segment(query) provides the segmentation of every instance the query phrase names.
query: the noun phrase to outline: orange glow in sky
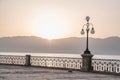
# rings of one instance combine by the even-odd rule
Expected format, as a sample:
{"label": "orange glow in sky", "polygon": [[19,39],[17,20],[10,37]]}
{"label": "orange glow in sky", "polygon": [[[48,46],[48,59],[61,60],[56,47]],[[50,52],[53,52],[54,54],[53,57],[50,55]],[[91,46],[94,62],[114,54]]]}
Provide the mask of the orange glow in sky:
{"label": "orange glow in sky", "polygon": [[85,34],[84,36],[80,35],[80,32],[82,27],[86,22],[85,17],[87,16],[91,16],[90,23],[93,23],[95,30],[95,35],[89,35],[92,37],[102,38],[112,36],[120,36],[120,11],[120,0],[0,0],[0,37],[13,36],[37,36],[48,39],[53,39],[69,37],[85,37]]}
{"label": "orange glow in sky", "polygon": [[36,15],[35,19],[34,17],[34,22],[33,22],[35,25],[35,27],[32,27],[31,32],[32,30],[32,34],[33,34],[40,37],[50,39],[51,40],[52,39],[56,39],[61,37],[65,37],[64,36],[63,34],[67,34],[66,31],[67,33],[67,28],[66,27],[68,23],[67,24],[67,19],[66,19],[62,16],[61,15],[51,14],[49,12],[46,14],[40,15],[42,16]]}

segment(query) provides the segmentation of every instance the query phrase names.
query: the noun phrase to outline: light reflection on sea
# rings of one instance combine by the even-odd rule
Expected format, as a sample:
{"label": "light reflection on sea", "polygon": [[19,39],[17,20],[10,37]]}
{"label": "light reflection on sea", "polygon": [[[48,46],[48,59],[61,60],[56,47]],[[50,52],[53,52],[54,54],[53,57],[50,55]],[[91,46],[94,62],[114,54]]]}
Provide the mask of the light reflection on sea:
{"label": "light reflection on sea", "polygon": [[[67,53],[34,53],[20,52],[0,52],[0,55],[18,55],[23,56],[27,55],[36,56],[42,56],[55,57],[66,57],[77,58],[81,58],[81,54],[76,54],[72,53],[74,54],[70,53],[71,54]],[[119,59],[120,61],[120,55],[94,55],[93,58],[96,59]]]}

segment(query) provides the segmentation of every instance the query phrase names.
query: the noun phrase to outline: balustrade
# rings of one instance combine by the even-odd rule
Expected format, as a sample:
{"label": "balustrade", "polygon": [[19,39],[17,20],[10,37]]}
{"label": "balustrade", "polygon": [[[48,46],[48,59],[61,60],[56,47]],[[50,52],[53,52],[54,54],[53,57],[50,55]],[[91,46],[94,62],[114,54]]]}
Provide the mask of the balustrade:
{"label": "balustrade", "polygon": [[21,65],[25,65],[25,56],[16,56],[8,55],[10,56],[4,55],[0,55],[0,64],[10,64]]}
{"label": "balustrade", "polygon": [[[28,66],[33,66],[48,67],[57,68],[70,69],[74,69],[81,70],[82,66],[82,58],[78,58],[62,57],[54,57],[38,56],[30,56],[30,62],[27,62],[26,57],[28,56],[21,56],[5,55],[0,55],[0,64],[4,64],[19,65],[26,65],[26,63],[31,65]],[[105,72],[116,73],[120,73],[120,60],[104,59],[92,59],[92,65],[93,71]]]}
{"label": "balustrade", "polygon": [[60,68],[64,68],[67,69],[65,68],[77,69],[81,69],[82,63],[82,62],[81,58],[74,58],[60,57],[51,57],[37,56],[32,56],[31,59],[31,65],[34,66],[38,66],[49,67]]}
{"label": "balustrade", "polygon": [[120,73],[120,60],[104,59],[93,59],[92,62],[93,70],[96,71],[109,72]]}

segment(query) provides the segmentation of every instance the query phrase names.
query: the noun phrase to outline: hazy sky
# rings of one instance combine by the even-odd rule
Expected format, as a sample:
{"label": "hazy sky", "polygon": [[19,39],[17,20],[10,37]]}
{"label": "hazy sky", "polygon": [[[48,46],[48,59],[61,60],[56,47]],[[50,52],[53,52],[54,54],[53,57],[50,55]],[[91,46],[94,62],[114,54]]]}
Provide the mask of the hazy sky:
{"label": "hazy sky", "polygon": [[90,35],[91,37],[95,37],[102,38],[112,36],[120,36],[120,0],[0,0],[0,37],[11,36],[37,36],[50,39],[54,38],[73,37],[84,37],[87,35],[81,36],[80,33],[82,26],[82,25],[86,23],[85,18],[86,16],[90,16],[91,18],[90,22],[94,24],[94,27],[96,32],[94,35]]}

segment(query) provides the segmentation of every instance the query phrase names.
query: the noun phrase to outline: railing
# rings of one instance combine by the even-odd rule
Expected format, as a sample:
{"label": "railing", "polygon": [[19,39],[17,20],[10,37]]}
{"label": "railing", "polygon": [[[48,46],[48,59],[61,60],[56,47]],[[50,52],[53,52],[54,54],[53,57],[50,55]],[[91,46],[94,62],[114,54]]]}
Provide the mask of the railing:
{"label": "railing", "polygon": [[25,65],[26,61],[25,63],[25,56],[14,56],[8,55],[10,56],[4,55],[0,55],[0,64],[8,64],[21,65]]}
{"label": "railing", "polygon": [[116,73],[120,73],[120,60],[104,59],[93,59],[92,61],[93,71],[107,72]]}
{"label": "railing", "polygon": [[[33,66],[48,67],[57,68],[72,69],[81,69],[82,65],[82,59],[80,58],[75,58],[61,57],[52,57],[38,56],[30,56],[30,65]],[[19,65],[26,65],[26,63],[29,64],[29,59],[24,56],[10,56],[12,55],[9,56],[5,55],[1,55],[0,58],[0,64],[4,64]]]}
{"label": "railing", "polygon": [[71,69],[81,69],[82,65],[82,59],[80,58],[75,58],[61,57],[46,57],[40,56],[42,57],[36,56],[32,56],[31,59],[31,65],[33,66],[37,66],[50,67],[58,68]]}
{"label": "railing", "polygon": [[[81,70],[82,68],[82,58],[78,58],[62,57],[54,57],[38,56],[32,56],[28,55],[24,56],[20,56],[4,55],[0,55],[0,64],[4,64],[17,65],[25,65],[30,64],[30,66],[35,66],[46,67],[59,68],[64,69],[68,69]],[[120,60],[104,59],[92,59],[92,65],[93,69],[92,71],[102,72],[113,73],[120,73]]]}

